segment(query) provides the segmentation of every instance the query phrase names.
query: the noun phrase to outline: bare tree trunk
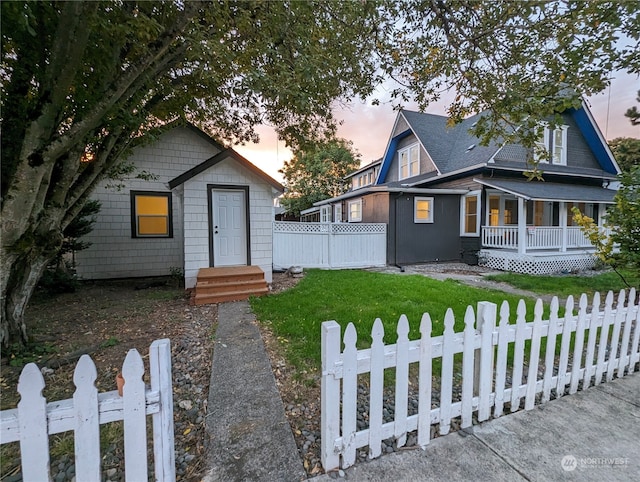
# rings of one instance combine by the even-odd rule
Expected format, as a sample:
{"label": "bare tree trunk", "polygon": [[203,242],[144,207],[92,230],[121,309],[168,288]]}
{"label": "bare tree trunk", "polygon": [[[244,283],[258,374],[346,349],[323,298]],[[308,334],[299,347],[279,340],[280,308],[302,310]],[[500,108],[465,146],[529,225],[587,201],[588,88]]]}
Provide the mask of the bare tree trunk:
{"label": "bare tree trunk", "polygon": [[28,340],[27,329],[24,319],[25,309],[42,274],[50,259],[41,253],[34,255],[32,252],[30,256],[12,256],[14,262],[9,266],[3,262],[2,285],[0,335],[0,343],[5,347],[14,344],[24,345]]}

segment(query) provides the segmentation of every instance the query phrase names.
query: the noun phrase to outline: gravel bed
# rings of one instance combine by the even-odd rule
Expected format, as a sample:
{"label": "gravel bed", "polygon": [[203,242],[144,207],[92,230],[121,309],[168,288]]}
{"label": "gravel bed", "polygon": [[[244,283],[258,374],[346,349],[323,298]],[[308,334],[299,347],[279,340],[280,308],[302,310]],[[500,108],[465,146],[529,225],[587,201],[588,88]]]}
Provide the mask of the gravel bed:
{"label": "gravel bed", "polygon": [[[205,421],[207,410],[212,352],[211,333],[217,314],[217,305],[189,306],[184,308],[184,317],[188,322],[179,337],[171,339],[173,386],[176,475],[177,480],[201,480],[206,468],[205,439]],[[101,466],[103,482],[125,481],[123,440],[119,440],[101,449],[102,462]],[[72,454],[65,454],[50,461],[51,475],[54,482],[75,481],[75,462]],[[153,453],[153,445],[149,444],[148,458],[149,480],[154,480]],[[18,482],[22,480],[22,474],[18,472],[1,479],[5,482]],[[148,440],[152,441],[152,426],[151,417],[147,417]],[[146,364],[148,359],[143,354]]]}

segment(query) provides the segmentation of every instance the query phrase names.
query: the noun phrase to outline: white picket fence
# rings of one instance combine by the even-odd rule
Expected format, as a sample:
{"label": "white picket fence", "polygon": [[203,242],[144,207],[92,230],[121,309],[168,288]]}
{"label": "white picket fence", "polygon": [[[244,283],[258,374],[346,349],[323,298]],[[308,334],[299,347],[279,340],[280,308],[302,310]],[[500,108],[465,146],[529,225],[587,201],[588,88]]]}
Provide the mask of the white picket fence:
{"label": "white picket fence", "polygon": [[292,266],[300,266],[304,268],[327,268],[331,269],[348,268],[361,268],[386,265],[386,223],[324,223],[282,222],[278,221],[273,223],[273,263],[274,269],[287,269]]}
{"label": "white picket fence", "polygon": [[148,481],[147,446],[147,415],[152,415],[155,481],[175,481],[175,467],[170,343],[168,339],[154,341],[150,348],[150,388],[146,388],[143,380],[144,368],[142,358],[135,348],[129,351],[123,364],[122,373],[125,383],[122,397],[115,391],[98,393],[95,383],[97,373],[95,365],[88,355],[83,355],[76,366],[73,378],[76,389],[72,399],[49,402],[41,395],[46,382],[36,364],[32,363],[25,366],[19,378],[18,389],[21,398],[17,408],[0,412],[0,440],[2,444],[19,441],[21,454],[22,478],[25,482],[50,480],[49,436],[66,431],[74,431],[76,481],[101,481],[101,463],[99,425],[124,420],[125,479],[131,481]]}
{"label": "white picket fence", "polygon": [[[321,458],[325,470],[354,465],[357,448],[368,446],[370,459],[380,456],[382,440],[394,438],[398,447],[405,446],[408,432],[417,431],[417,443],[424,449],[429,444],[432,424],[439,424],[439,434],[449,433],[453,417],[460,417],[460,429],[472,426],[472,414],[476,411],[478,422],[486,421],[490,416],[501,417],[507,403],[511,412],[518,410],[524,400],[524,409],[529,410],[539,403],[587,388],[637,370],[640,359],[640,311],[635,290],[631,289],[625,307],[625,291],[620,292],[615,309],[613,292],[609,292],[602,311],[599,294],[595,294],[590,313],[586,296],[582,295],[576,315],[573,298],[567,298],[564,318],[559,317],[559,304],[556,297],[551,303],[549,320],[543,320],[543,305],[540,299],[535,305],[533,321],[526,322],[526,304],[521,300],[517,308],[515,323],[511,323],[510,308],[507,302],[502,303],[497,324],[497,305],[487,302],[479,302],[476,316],[472,307],[467,307],[464,332],[454,333],[454,314],[449,308],[444,319],[443,336],[432,336],[432,323],[429,314],[423,314],[420,326],[421,339],[409,341],[409,320],[402,314],[397,325],[397,343],[392,345],[383,345],[384,328],[379,318],[373,324],[371,349],[356,350],[357,334],[354,325],[350,323],[344,333],[344,351],[341,351],[341,328],[335,321],[323,322],[322,329]],[[357,430],[358,394],[358,375],[369,374],[369,427]],[[383,423],[384,370],[395,367],[395,419]],[[409,365],[418,362],[418,412],[408,416]],[[439,406],[432,408],[432,365],[435,358],[441,358]],[[460,400],[452,400],[454,373],[458,369],[453,356],[462,352],[462,383]],[[514,347],[512,362],[508,354],[510,344]],[[525,365],[525,341],[530,343]],[[540,355],[544,343],[545,353]]]}

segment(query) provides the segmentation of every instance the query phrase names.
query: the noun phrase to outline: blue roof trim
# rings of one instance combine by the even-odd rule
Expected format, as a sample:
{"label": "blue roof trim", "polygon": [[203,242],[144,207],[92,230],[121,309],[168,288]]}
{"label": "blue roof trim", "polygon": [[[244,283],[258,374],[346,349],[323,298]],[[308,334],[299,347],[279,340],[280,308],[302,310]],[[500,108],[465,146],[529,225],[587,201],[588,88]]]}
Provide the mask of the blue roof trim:
{"label": "blue roof trim", "polygon": [[570,109],[568,112],[573,118],[584,137],[588,145],[591,149],[598,162],[604,171],[616,175],[618,172],[615,165],[612,161],[607,149],[603,144],[599,135],[584,108],[582,107],[579,109]]}
{"label": "blue roof trim", "polygon": [[384,158],[382,164],[378,178],[375,184],[378,185],[384,183],[389,170],[394,158],[397,148],[399,141],[407,137],[412,133],[411,129],[408,129],[392,138]]}

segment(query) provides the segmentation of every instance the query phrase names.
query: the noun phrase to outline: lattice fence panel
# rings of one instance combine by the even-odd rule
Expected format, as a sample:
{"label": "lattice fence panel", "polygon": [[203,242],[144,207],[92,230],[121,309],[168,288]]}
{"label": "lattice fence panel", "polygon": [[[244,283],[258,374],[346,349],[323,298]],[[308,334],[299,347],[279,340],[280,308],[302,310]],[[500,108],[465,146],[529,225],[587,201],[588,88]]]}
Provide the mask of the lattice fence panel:
{"label": "lattice fence panel", "polygon": [[563,256],[541,256],[519,255],[515,253],[497,253],[484,251],[479,254],[479,264],[486,267],[497,270],[536,275],[558,273],[568,271],[578,271],[592,268],[596,262],[596,258],[591,255],[580,254]]}

